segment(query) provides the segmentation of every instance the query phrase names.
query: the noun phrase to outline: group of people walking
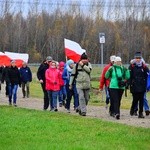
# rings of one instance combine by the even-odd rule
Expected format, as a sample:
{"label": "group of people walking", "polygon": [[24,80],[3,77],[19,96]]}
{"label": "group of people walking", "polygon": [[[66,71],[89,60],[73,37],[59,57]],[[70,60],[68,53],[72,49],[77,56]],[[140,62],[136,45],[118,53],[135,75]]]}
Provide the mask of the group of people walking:
{"label": "group of people walking", "polygon": [[89,100],[90,80],[90,73],[92,69],[92,67],[88,59],[87,54],[83,53],[78,63],[76,63],[72,60],[70,59],[65,63],[61,61],[61,62],[57,63],[57,62],[53,60],[51,56],[48,56],[43,62],[38,69],[37,73],[37,77],[40,83],[43,90],[44,96],[44,103],[43,110],[47,110],[50,105],[50,111],[58,111],[57,104],[58,98],[59,100],[59,106],[61,107],[64,105],[68,113],[70,113],[70,105],[72,97],[73,97],[74,101],[74,110],[80,114],[80,115],[85,116],[87,111],[86,106],[87,105]]}
{"label": "group of people walking", "polygon": [[[44,101],[43,110],[50,108],[50,111],[58,111],[58,106],[60,107],[64,106],[67,112],[70,113],[70,107],[72,96],[74,100],[73,104],[74,106],[74,110],[82,116],[86,116],[87,110],[86,106],[87,106],[90,96],[89,94],[91,86],[91,79],[90,74],[92,70],[91,64],[86,54],[82,53],[80,60],[76,63],[70,59],[65,62],[61,61],[60,62],[54,61],[52,57],[48,56],[41,64],[38,69],[37,73],[37,77],[41,85],[43,91],[44,97]],[[138,115],[138,118],[144,118],[143,111],[143,107],[144,107],[146,115],[150,114],[148,103],[146,96],[146,92],[150,90],[150,72],[142,56],[141,52],[136,52],[133,61],[132,59],[128,68],[123,65],[120,57],[114,55],[110,56],[110,63],[103,68],[102,73],[100,77],[100,84],[99,88],[101,92],[105,86],[106,98],[106,108],[110,104],[109,110],[110,116],[120,119],[120,108],[122,96],[126,88],[129,88],[132,95],[132,104],[130,110],[130,116]],[[15,60],[11,60],[11,65],[6,67],[0,66],[0,91],[1,89],[1,83],[6,82],[6,93],[5,93],[9,100],[9,105],[17,106],[16,102],[17,100],[17,92],[18,86],[22,87],[23,98],[29,98],[30,94],[29,85],[32,80],[32,73],[26,62],[23,62],[22,66],[19,70],[15,64]]]}
{"label": "group of people walking", "polygon": [[[110,116],[117,118],[115,119],[120,119],[120,108],[122,96],[124,92],[125,88],[129,88],[133,98],[131,107],[130,111],[130,115],[132,116],[134,115],[138,115],[138,119],[139,118],[144,118],[143,111],[143,105],[147,106],[145,110],[146,115],[150,115],[148,114],[150,113],[148,103],[145,96],[146,96],[146,92],[150,90],[150,83],[148,79],[150,78],[150,73],[148,67],[142,57],[141,52],[136,52],[134,58],[129,66],[129,68],[127,68],[122,65],[122,61],[120,57],[114,55],[110,57],[110,63],[103,68],[102,74],[100,78],[100,84],[99,88],[101,92],[102,91],[104,86],[105,86],[106,96],[106,105],[110,104],[109,110]],[[138,110],[138,114],[137,113]]]}
{"label": "group of people walking", "polygon": [[30,95],[29,84],[32,80],[32,73],[29,67],[28,67],[26,62],[23,62],[22,66],[19,70],[18,67],[17,68],[16,64],[15,60],[11,60],[10,65],[11,66],[2,66],[0,67],[1,73],[0,83],[4,83],[4,81],[6,82],[5,93],[8,98],[9,102],[9,105],[11,105],[13,104],[16,108],[17,104],[17,94],[18,86],[21,87],[22,87],[23,98],[27,97],[28,99]]}

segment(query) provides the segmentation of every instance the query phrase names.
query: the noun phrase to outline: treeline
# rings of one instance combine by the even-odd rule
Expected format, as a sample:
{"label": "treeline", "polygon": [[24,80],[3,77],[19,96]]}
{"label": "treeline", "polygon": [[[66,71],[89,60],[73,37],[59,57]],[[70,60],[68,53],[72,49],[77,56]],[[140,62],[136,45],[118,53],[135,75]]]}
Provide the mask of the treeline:
{"label": "treeline", "polygon": [[107,63],[110,55],[114,54],[122,57],[124,63],[128,63],[134,56],[135,51],[142,51],[143,56],[147,63],[150,63],[150,0],[112,0],[105,2],[105,0],[95,0],[87,1],[87,3],[80,1],[66,3],[62,0],[57,1],[52,1],[45,3],[41,3],[36,0],[31,3],[20,2],[11,0],[4,0],[0,2],[0,51],[4,52],[4,51],[29,53],[30,58],[29,62],[41,62],[47,55],[51,55],[56,61],[65,60],[64,43],[64,38],[66,38],[78,42],[83,48],[87,50],[87,53],[90,57],[91,62],[96,64],[101,62],[99,36],[99,32],[104,32],[106,36],[106,42],[104,45],[104,63]]}

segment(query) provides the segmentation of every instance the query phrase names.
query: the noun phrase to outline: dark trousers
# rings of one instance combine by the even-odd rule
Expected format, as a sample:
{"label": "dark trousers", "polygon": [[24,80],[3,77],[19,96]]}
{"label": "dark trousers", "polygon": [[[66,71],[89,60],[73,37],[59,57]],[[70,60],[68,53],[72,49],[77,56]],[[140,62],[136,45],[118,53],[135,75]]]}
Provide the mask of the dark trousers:
{"label": "dark trousers", "polygon": [[110,88],[110,95],[111,99],[110,97],[111,101],[111,111],[115,114],[120,114],[120,106],[122,97],[124,90],[122,89],[116,89]]}
{"label": "dark trousers", "polygon": [[70,105],[72,97],[73,95],[74,101],[74,109],[78,108],[79,104],[79,100],[77,91],[76,86],[77,85],[73,85],[72,89],[70,91],[69,86],[67,83],[66,85],[67,98],[66,101],[66,107],[65,105],[66,109],[70,110],[68,109],[70,109]]}
{"label": "dark trousers", "polygon": [[43,91],[44,97],[44,104],[43,109],[46,110],[49,106],[49,100],[47,90],[45,88],[45,84],[44,83],[42,84],[41,85]]}
{"label": "dark trousers", "polygon": [[144,96],[144,92],[138,92],[136,93],[132,93],[133,99],[131,108],[131,112],[134,112],[135,109],[138,104],[139,101],[139,114],[142,114],[143,112],[143,104]]}

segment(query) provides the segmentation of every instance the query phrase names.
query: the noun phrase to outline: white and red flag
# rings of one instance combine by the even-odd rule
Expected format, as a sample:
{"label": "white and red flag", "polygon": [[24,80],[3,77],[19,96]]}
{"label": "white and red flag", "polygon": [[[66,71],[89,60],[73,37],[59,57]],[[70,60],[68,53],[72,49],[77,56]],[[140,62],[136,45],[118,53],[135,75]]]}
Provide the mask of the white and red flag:
{"label": "white and red flag", "polygon": [[21,53],[7,52],[4,53],[0,52],[0,65],[9,66],[11,61],[11,60],[15,60],[16,61],[16,65],[17,67],[21,67],[23,62],[28,62],[29,56],[29,55],[25,53]]}
{"label": "white and red flag", "polygon": [[76,42],[66,39],[64,39],[65,53],[67,58],[68,57],[70,59],[75,60],[73,61],[78,62],[80,59],[81,55],[85,52],[87,52],[83,49],[82,49],[80,45]]}

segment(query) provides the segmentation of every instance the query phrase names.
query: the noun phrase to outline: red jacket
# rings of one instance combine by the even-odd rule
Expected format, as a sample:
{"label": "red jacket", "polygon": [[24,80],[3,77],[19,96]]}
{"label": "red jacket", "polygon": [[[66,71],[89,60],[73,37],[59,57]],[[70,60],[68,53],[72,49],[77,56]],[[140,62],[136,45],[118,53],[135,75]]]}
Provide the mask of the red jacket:
{"label": "red jacket", "polygon": [[59,91],[60,89],[60,73],[58,69],[57,68],[53,68],[49,67],[49,69],[47,69],[45,74],[46,82],[46,90]]}
{"label": "red jacket", "polygon": [[62,76],[63,74],[63,70],[65,69],[59,69],[60,75],[60,86],[64,86],[64,81]]}
{"label": "red jacket", "polygon": [[107,71],[112,65],[112,63],[110,63],[104,67],[102,73],[100,77],[100,82],[99,89],[103,90],[103,89],[104,84],[107,88],[109,86],[110,82],[110,80],[105,78],[105,74]]}

